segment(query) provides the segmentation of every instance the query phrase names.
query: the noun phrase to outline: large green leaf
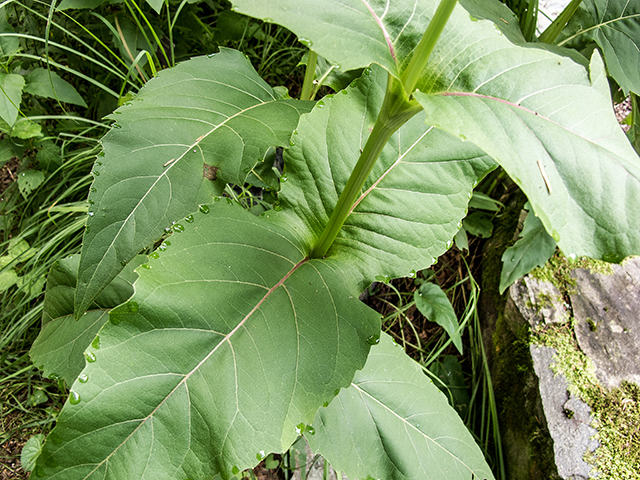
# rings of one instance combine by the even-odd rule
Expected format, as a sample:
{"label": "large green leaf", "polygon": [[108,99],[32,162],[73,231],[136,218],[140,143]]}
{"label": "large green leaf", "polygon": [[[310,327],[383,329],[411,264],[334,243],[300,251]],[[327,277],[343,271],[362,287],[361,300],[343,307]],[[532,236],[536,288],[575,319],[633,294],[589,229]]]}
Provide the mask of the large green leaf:
{"label": "large green leaf", "polygon": [[350,387],[342,391],[327,407],[319,410],[313,424],[316,434],[304,433],[311,447],[329,460],[332,465],[346,473],[351,478],[407,479],[451,480],[490,479],[494,478],[485,461],[484,456],[458,415],[449,405],[444,395],[424,374],[419,366],[387,335],[383,334],[379,345],[373,347],[363,371],[357,372]]}
{"label": "large green leaf", "polygon": [[412,2],[391,2],[384,0],[344,0],[334,1],[324,0],[314,1],[312,7],[307,0],[231,0],[236,11],[282,25],[296,33],[301,41],[322,56],[337,64],[342,71],[365,67],[373,63],[378,63],[398,78],[409,61],[411,53],[420,40],[439,2],[433,0],[416,0]]}
{"label": "large green leaf", "polygon": [[[424,114],[418,114],[401,128],[389,141],[364,186],[362,194],[326,258],[346,266],[363,289],[377,276],[396,277],[409,275],[413,270],[425,268],[451,246],[452,239],[460,227],[475,183],[494,167],[494,163],[476,147],[450,135],[424,125]],[[347,90],[319,102],[311,114],[304,116],[292,138],[292,146],[285,151],[286,178],[279,195],[283,212],[288,212],[291,222],[299,220],[309,248],[322,231],[367,139],[383,100],[387,74],[382,68],[374,65]]]}
{"label": "large green leaf", "polygon": [[414,94],[427,113],[427,122],[476,144],[500,163],[527,195],[540,220],[567,254],[583,255],[615,262],[640,250],[640,160],[616,122],[601,57],[596,53],[592,59],[590,83],[583,69],[568,60],[543,51],[517,48],[495,34],[494,30],[481,22],[464,27],[464,19],[457,18],[460,29],[470,35],[469,29],[479,29],[472,35],[478,39],[478,51],[470,54],[462,53],[456,60],[468,65],[448,82],[436,81],[439,86],[425,93]]}
{"label": "large green leaf", "polygon": [[89,362],[81,374],[85,383],[76,382],[56,426],[46,442],[35,473],[50,479],[172,479],[225,477],[256,464],[270,451],[285,451],[297,436],[296,425],[312,422],[318,407],[333,398],[337,389],[348,386],[356,370],[363,367],[370,347],[379,334],[381,316],[358,301],[358,290],[344,281],[346,271],[324,260],[309,260],[297,236],[270,218],[255,217],[238,206],[221,202],[205,207],[177,227],[166,250],[152,254],[148,269],[139,268],[133,299],[110,313],[110,319],[86,353]]}
{"label": "large green leaf", "polygon": [[67,385],[71,385],[78,376],[85,365],[84,351],[94,339],[97,333],[107,320],[110,309],[126,301],[133,293],[132,285],[137,276],[133,270],[147,258],[139,255],[100,293],[88,310],[77,322],[74,317],[73,304],[79,260],[79,256],[75,255],[59,261],[52,268],[48,276],[44,305],[41,331],[30,351],[30,357],[43,371],[44,376],[64,379]]}
{"label": "large green leaf", "polygon": [[[307,112],[313,103],[290,100],[277,100],[272,89],[259,77],[245,56],[234,50],[224,49],[214,56],[196,58],[164,71],[146,85],[133,102],[118,109],[112,117],[117,122],[111,132],[103,139],[104,155],[98,159],[94,168],[95,179],[89,196],[90,210],[83,245],[75,307],[77,315],[81,314],[95,297],[139,251],[159,237],[171,224],[219,194],[227,181],[242,185],[248,173],[270,146],[284,144],[297,124],[301,113]],[[204,163],[218,169],[215,182],[203,177]]]}
{"label": "large green leaf", "polygon": [[606,62],[608,72],[622,88],[627,95],[630,90],[640,95],[640,2],[632,0],[584,0],[558,40],[559,45],[573,46],[577,48],[584,47],[590,42],[595,41],[602,51]]}
{"label": "large green leaf", "polygon": [[419,289],[414,292],[414,299],[417,309],[430,321],[442,326],[452,340],[458,351],[463,355],[463,346],[457,316],[449,299],[444,291],[437,285],[433,283],[427,282],[421,285]]}

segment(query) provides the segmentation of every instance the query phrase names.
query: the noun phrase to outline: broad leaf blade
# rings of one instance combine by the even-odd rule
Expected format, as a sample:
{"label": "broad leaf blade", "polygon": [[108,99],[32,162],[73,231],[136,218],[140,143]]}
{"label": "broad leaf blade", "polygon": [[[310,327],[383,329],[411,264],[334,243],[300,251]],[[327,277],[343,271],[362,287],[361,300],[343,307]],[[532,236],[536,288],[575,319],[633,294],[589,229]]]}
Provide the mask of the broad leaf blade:
{"label": "broad leaf blade", "polygon": [[512,284],[517,280],[539,266],[543,266],[555,252],[556,244],[555,240],[547,233],[541,221],[535,215],[531,210],[529,212],[524,222],[523,230],[520,235],[520,239],[512,246],[507,249],[502,256],[503,267],[502,268],[499,289],[500,295]]}
{"label": "broad leaf blade", "polygon": [[[493,162],[474,146],[433,128],[425,127],[423,114],[419,114],[409,121],[390,139],[363,188],[363,193],[326,257],[347,266],[363,289],[377,276],[396,277],[409,275],[411,271],[426,268],[441,254],[449,248],[465,214],[474,184],[495,167]],[[286,176],[279,197],[283,209],[291,222],[298,221],[310,248],[323,229],[370,133],[384,96],[387,74],[382,68],[374,65],[348,89],[331,98],[325,97],[310,114],[303,117],[292,139],[292,146],[285,151]]]}
{"label": "broad leaf blade", "polygon": [[342,392],[325,408],[319,410],[314,421],[315,435],[304,433],[312,448],[327,458],[333,466],[345,472],[349,478],[417,479],[448,480],[490,479],[494,478],[478,446],[458,415],[449,405],[440,390],[425,376],[420,367],[403,352],[388,335],[383,334],[379,345],[373,347],[364,369],[356,374],[350,387]]}
{"label": "broad leaf blade", "polygon": [[[220,193],[226,182],[242,184],[248,173],[270,146],[284,144],[297,124],[301,113],[308,111],[312,103],[292,100],[276,100],[272,89],[260,79],[248,60],[240,52],[225,49],[213,57],[199,57],[162,72],[159,77],[149,82],[133,102],[120,108],[113,117],[117,122],[103,140],[104,156],[99,158],[93,172],[96,177],[89,196],[90,209],[84,241],[75,304],[76,315],[80,315],[95,297],[139,251],[158,238],[171,223],[185,216]],[[217,178],[215,182],[203,177],[203,166],[206,162],[216,172]]]}
{"label": "broad leaf blade", "polygon": [[77,272],[80,256],[74,256],[61,260],[53,266],[48,276],[45,297],[41,332],[33,344],[30,353],[31,360],[42,369],[45,377],[62,378],[70,387],[85,366],[85,360],[83,353],[95,337],[97,333],[107,320],[109,310],[127,300],[133,293],[132,285],[137,276],[134,271],[135,267],[139,266],[146,257],[142,256],[136,257],[99,295],[89,309],[77,322],[74,317],[73,306],[74,293],[77,281]]}
{"label": "broad leaf blade", "polygon": [[567,26],[558,44],[576,47],[582,47],[594,40],[602,50],[609,74],[611,75],[627,94],[631,91],[640,95],[640,3],[636,1],[624,0],[584,0]]}
{"label": "broad leaf blade", "polygon": [[139,269],[133,299],[110,313],[110,322],[99,332],[99,341],[86,351],[91,361],[82,373],[89,381],[73,384],[71,397],[46,443],[38,465],[46,477],[67,480],[97,478],[160,479],[209,478],[254,466],[265,453],[285,451],[297,436],[296,424],[311,423],[319,405],[334,398],[335,390],[349,385],[355,371],[364,365],[370,346],[367,339],[379,334],[380,316],[358,301],[357,291],[343,280],[347,272],[325,261],[309,260],[297,237],[268,219],[253,216],[238,206],[221,202],[210,207],[210,213],[195,213],[192,223],[184,223],[184,231],[174,234],[167,250],[153,254],[148,269]]}
{"label": "broad leaf blade", "polygon": [[282,25],[297,34],[303,43],[331,62],[337,63],[342,71],[346,71],[365,67],[373,63],[381,65],[393,75],[399,78],[403,67],[408,64],[412,51],[419,41],[436,9],[437,2],[430,0],[416,0],[411,6],[405,2],[392,2],[377,0],[368,0],[314,1],[312,8],[306,0],[281,0],[266,2],[262,0],[232,0],[236,11],[274,23]]}
{"label": "broad leaf blade", "polygon": [[[567,59],[544,51],[522,48],[512,45],[485,22],[472,22],[463,16],[455,15],[451,19],[460,32],[460,38],[476,38],[475,49],[464,49],[455,57],[447,57],[452,68],[442,76],[439,61],[427,67],[432,72],[430,88],[423,84],[424,93],[414,94],[427,113],[427,122],[475,144],[500,163],[526,194],[540,219],[565,252],[613,261],[640,252],[640,218],[637,214],[640,204],[640,161],[622,132],[615,118],[602,61],[596,52],[592,60],[590,82],[582,68]],[[621,194],[610,195],[613,190]]]}
{"label": "broad leaf blade", "polygon": [[429,321],[434,322],[443,327],[453,342],[460,354],[463,354],[463,346],[457,317],[453,308],[445,292],[437,285],[428,282],[421,285],[419,289],[414,293],[414,300],[417,308]]}

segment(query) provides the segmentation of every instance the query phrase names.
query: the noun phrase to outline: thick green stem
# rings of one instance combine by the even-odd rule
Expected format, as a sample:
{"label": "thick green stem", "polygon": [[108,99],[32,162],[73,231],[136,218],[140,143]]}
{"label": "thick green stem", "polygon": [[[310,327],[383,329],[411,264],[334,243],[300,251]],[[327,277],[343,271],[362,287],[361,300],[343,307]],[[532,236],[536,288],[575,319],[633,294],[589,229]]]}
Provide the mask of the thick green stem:
{"label": "thick green stem", "polygon": [[582,2],[582,0],[572,0],[570,3],[550,25],[545,30],[540,36],[538,40],[540,42],[549,44],[553,44],[560,33],[564,28],[574,14],[577,9]]}
{"label": "thick green stem", "polygon": [[300,98],[302,100],[313,100],[311,95],[313,88],[313,81],[315,77],[315,71],[318,55],[313,51],[309,49],[309,52],[303,85]]}
{"label": "thick green stem", "polygon": [[413,55],[409,64],[402,76],[402,83],[406,92],[411,94],[446,24],[458,0],[442,0],[438,7]]}
{"label": "thick green stem", "polygon": [[375,124],[356,165],[346,185],[339,198],[327,224],[310,255],[311,258],[323,258],[334,241],[347,218],[350,214],[355,201],[361,193],[364,184],[384,147],[393,133],[414,115],[420,111],[421,107],[416,102],[408,102],[397,79],[389,75],[386,93],[381,110]]}

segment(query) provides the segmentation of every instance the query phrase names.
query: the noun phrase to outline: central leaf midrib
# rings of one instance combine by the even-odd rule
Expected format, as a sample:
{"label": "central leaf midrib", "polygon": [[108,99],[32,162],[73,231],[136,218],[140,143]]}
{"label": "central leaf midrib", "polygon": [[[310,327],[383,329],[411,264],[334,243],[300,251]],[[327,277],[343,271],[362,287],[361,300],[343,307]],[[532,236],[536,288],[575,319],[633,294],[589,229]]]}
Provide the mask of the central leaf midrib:
{"label": "central leaf midrib", "polygon": [[204,357],[191,371],[184,375],[184,377],[148,415],[144,417],[132,432],[106,457],[90,472],[85,476],[85,480],[90,477],[93,473],[112,457],[116,452],[132,438],[136,433],[158,410],[188,379],[217,351],[218,347],[229,340],[276,290],[283,285],[290,276],[303,265],[309,261],[309,257],[305,257],[287,272],[257,303],[247,315]]}

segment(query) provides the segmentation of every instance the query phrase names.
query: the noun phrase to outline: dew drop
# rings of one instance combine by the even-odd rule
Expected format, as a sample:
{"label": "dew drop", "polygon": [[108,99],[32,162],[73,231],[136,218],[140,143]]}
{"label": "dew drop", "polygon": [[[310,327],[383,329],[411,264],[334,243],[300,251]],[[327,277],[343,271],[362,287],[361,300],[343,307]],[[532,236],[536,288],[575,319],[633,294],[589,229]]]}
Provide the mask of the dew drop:
{"label": "dew drop", "polygon": [[315,435],[316,432],[314,427],[313,427],[309,425],[309,426],[306,427],[306,431],[311,435]]}
{"label": "dew drop", "polygon": [[280,211],[282,210],[282,206],[280,204],[276,204],[275,206],[274,204],[274,210],[276,211]]}
{"label": "dew drop", "polygon": [[127,262],[123,260],[120,262],[120,263],[122,267],[123,267],[127,266]]}
{"label": "dew drop", "polygon": [[60,376],[56,373],[51,373],[48,378],[56,381],[60,379]]}
{"label": "dew drop", "polygon": [[316,104],[317,108],[323,108],[325,105],[324,101],[321,100]]}
{"label": "dew drop", "polygon": [[280,178],[280,182],[283,183],[288,181],[288,177],[286,175],[282,175]]}
{"label": "dew drop", "polygon": [[96,350],[100,348],[101,344],[99,336],[96,336],[92,342],[91,345]]}
{"label": "dew drop", "polygon": [[239,467],[235,466],[232,469],[232,473],[233,475],[237,475],[240,471]]}
{"label": "dew drop", "polygon": [[214,197],[214,201],[217,202],[219,202],[221,199],[221,197],[217,196],[219,197]]}
{"label": "dew drop", "polygon": [[306,47],[311,48],[313,44],[312,41],[303,37],[298,38],[299,42],[306,46]]}
{"label": "dew drop", "polygon": [[366,340],[369,345],[375,345],[379,344],[380,340],[380,335],[375,334],[370,336]]}
{"label": "dew drop", "polygon": [[93,193],[97,192],[97,189],[95,187],[91,187],[93,188],[90,188],[90,192]]}
{"label": "dew drop", "polygon": [[133,313],[137,313],[139,309],[137,302],[133,301],[131,301],[127,303],[127,307],[130,312]]}
{"label": "dew drop", "polygon": [[97,164],[95,165],[101,166],[102,164],[102,162],[98,161],[94,162]]}
{"label": "dew drop", "polygon": [[290,143],[289,141],[290,146],[295,146],[295,141],[294,143],[293,139],[290,139]]}
{"label": "dew drop", "polygon": [[166,242],[163,242],[158,248],[159,251],[164,251],[167,249],[167,245]]}
{"label": "dew drop", "polygon": [[70,390],[69,402],[73,405],[77,405],[81,400],[80,396],[77,392],[71,391]]}
{"label": "dew drop", "polygon": [[449,239],[446,244],[446,248],[449,249],[451,247],[452,243],[451,239],[450,241]]}
{"label": "dew drop", "polygon": [[105,152],[103,151],[100,152],[96,155],[99,157],[103,157],[105,156]]}
{"label": "dew drop", "polygon": [[87,215],[91,217],[94,216],[94,212],[87,212]]}
{"label": "dew drop", "polygon": [[94,205],[95,202],[93,200],[89,199],[88,200],[88,204],[90,205]]}
{"label": "dew drop", "polygon": [[226,198],[227,204],[229,205],[233,205],[234,202],[233,201],[231,198]]}
{"label": "dew drop", "polygon": [[88,376],[85,374],[80,374],[78,377],[78,381],[81,383],[86,383],[88,380]]}
{"label": "dew drop", "polygon": [[149,256],[149,258],[153,259],[157,259],[161,256],[156,252],[152,252]]}
{"label": "dew drop", "polygon": [[140,267],[146,269],[151,269],[151,266],[147,264],[141,264]]}
{"label": "dew drop", "polygon": [[164,230],[167,234],[172,232],[172,228],[170,227],[166,227]]}
{"label": "dew drop", "polygon": [[371,68],[367,68],[364,70],[364,74],[368,76],[370,75],[372,71]]}
{"label": "dew drop", "polygon": [[187,215],[189,216],[185,217],[185,221],[189,223],[191,223],[195,220],[194,219],[193,215]]}
{"label": "dew drop", "polygon": [[180,224],[176,224],[174,225],[173,226],[173,230],[176,232],[180,233],[184,231],[184,226],[183,226]]}
{"label": "dew drop", "polygon": [[265,454],[264,450],[262,450],[256,454],[256,458],[260,461],[264,460],[266,458],[266,454]]}
{"label": "dew drop", "polygon": [[97,171],[94,171],[91,173],[95,176],[99,176],[100,174],[101,173]]}
{"label": "dew drop", "polygon": [[166,239],[163,243],[167,246],[171,246],[171,241],[167,240]]}
{"label": "dew drop", "polygon": [[210,208],[206,205],[199,205],[199,211],[204,214],[208,214],[210,212]]}
{"label": "dew drop", "polygon": [[329,402],[324,402],[323,405],[324,408],[327,408],[329,406]]}
{"label": "dew drop", "polygon": [[91,352],[84,352],[84,354],[85,358],[88,363],[94,363],[96,360],[96,355]]}

